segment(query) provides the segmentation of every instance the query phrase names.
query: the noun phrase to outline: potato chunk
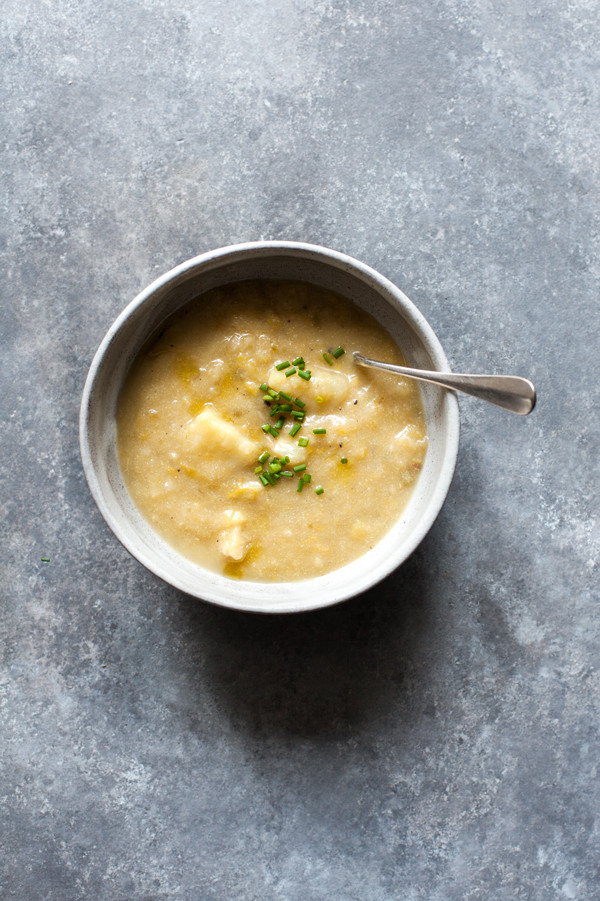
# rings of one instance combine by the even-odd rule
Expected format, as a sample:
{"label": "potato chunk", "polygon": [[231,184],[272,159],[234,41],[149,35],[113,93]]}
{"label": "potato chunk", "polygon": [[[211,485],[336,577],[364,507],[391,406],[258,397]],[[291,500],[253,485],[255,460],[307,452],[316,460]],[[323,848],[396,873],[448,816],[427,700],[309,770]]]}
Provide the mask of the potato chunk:
{"label": "potato chunk", "polygon": [[259,445],[247,437],[232,423],[225,420],[212,405],[207,405],[195,418],[188,423],[187,430],[190,446],[198,453],[210,452],[211,456],[220,451],[229,456],[235,457],[237,461],[247,462],[259,452]]}
{"label": "potato chunk", "polygon": [[275,442],[273,446],[274,453],[280,458],[287,456],[290,458],[290,465],[294,465],[306,462],[306,448],[298,446],[298,438],[292,438],[287,435],[280,435]]}
{"label": "potato chunk", "polygon": [[394,458],[397,462],[399,467],[409,467],[417,463],[421,464],[428,443],[428,439],[423,429],[413,424],[409,424],[394,436],[393,442],[394,446]]}
{"label": "potato chunk", "polygon": [[241,561],[246,555],[249,548],[249,543],[245,534],[242,529],[242,525],[246,520],[246,516],[239,510],[227,509],[223,511],[223,518],[229,526],[218,533],[217,542],[220,553],[226,558],[237,562]]}
{"label": "potato chunk", "polygon": [[295,375],[292,380],[287,378],[284,371],[279,371],[275,368],[269,371],[267,381],[269,386],[275,390],[290,391],[291,384],[301,398],[313,402],[320,396],[322,404],[340,404],[347,398],[352,377],[342,372],[335,370],[318,366],[311,366],[311,381],[300,381]]}
{"label": "potato chunk", "polygon": [[226,558],[238,562],[242,560],[246,555],[248,548],[248,544],[240,526],[237,525],[219,532],[217,542],[220,553]]}

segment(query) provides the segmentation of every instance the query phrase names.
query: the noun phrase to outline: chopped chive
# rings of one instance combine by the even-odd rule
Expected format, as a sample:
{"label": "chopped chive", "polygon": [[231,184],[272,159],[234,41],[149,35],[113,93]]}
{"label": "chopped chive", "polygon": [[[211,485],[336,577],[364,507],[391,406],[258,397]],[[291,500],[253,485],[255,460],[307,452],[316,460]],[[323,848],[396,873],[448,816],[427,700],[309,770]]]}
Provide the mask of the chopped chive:
{"label": "chopped chive", "polygon": [[296,489],[299,494],[303,489],[304,485],[304,482],[302,478],[298,481],[297,489]]}
{"label": "chopped chive", "polygon": [[320,495],[324,493],[324,488],[321,486],[317,486],[315,489],[315,493],[318,495]]}
{"label": "chopped chive", "polygon": [[340,464],[347,464],[348,462],[347,458],[343,457],[342,457],[340,462],[342,463]]}
{"label": "chopped chive", "polygon": [[290,430],[290,437],[294,437],[301,428],[301,424],[299,423],[295,423]]}
{"label": "chopped chive", "polygon": [[41,558],[41,562],[48,563],[46,562],[50,562],[50,558],[44,557],[45,558]]}
{"label": "chopped chive", "polygon": [[271,474],[280,472],[282,468],[281,464],[277,463],[272,463],[270,464],[269,465],[269,470]]}
{"label": "chopped chive", "polygon": [[263,396],[263,400],[268,403],[271,403],[273,399],[270,394],[266,394],[264,395]]}
{"label": "chopped chive", "polygon": [[268,433],[270,432],[271,426],[268,424],[266,424],[262,426],[262,428],[263,432]]}
{"label": "chopped chive", "polygon": [[277,431],[273,426],[269,426],[268,429],[269,434],[271,434],[273,438],[278,438],[279,436]]}
{"label": "chopped chive", "polygon": [[286,368],[290,366],[290,362],[286,360],[286,361],[281,362],[275,366],[277,371],[281,371]]}
{"label": "chopped chive", "polygon": [[262,466],[259,466],[254,469],[254,473],[257,474],[263,473],[262,472]]}
{"label": "chopped chive", "polygon": [[306,464],[304,463],[293,467],[295,473],[296,471],[296,473],[305,471],[306,469]]}
{"label": "chopped chive", "polygon": [[301,447],[306,447],[310,440],[304,437],[301,437],[298,441],[298,445]]}
{"label": "chopped chive", "polygon": [[299,366],[302,364],[304,364],[304,360],[302,356],[298,357],[292,361],[292,365],[295,366]]}
{"label": "chopped chive", "polygon": [[295,405],[296,405],[303,409],[306,405],[302,400],[297,397],[293,401]]}
{"label": "chopped chive", "polygon": [[326,362],[331,366],[333,365],[333,361],[329,355],[328,353],[323,353],[323,355],[322,355],[325,361]]}
{"label": "chopped chive", "polygon": [[274,455],[271,461],[273,463],[279,463],[280,461],[279,457],[275,456]]}
{"label": "chopped chive", "polygon": [[292,397],[286,393],[280,390],[279,394],[280,398],[281,398],[287,402],[292,402]]}
{"label": "chopped chive", "polygon": [[324,428],[316,428],[318,429],[313,429],[313,434],[318,435],[326,434],[326,431],[328,431]]}
{"label": "chopped chive", "polygon": [[311,376],[311,372],[308,370],[298,370],[298,375],[306,381],[310,380]]}
{"label": "chopped chive", "polygon": [[268,480],[269,484],[274,485],[276,481],[273,474],[269,473],[263,473],[264,477]]}
{"label": "chopped chive", "polygon": [[303,421],[305,417],[305,413],[302,411],[292,411],[290,415],[300,422],[302,422]]}
{"label": "chopped chive", "polygon": [[296,373],[297,371],[296,367],[292,367],[286,371],[285,374],[288,378]]}
{"label": "chopped chive", "polygon": [[278,409],[282,412],[291,412],[292,410],[292,405],[290,404],[282,404],[284,405],[279,405]]}
{"label": "chopped chive", "polygon": [[286,464],[290,463],[290,459],[288,455],[286,455],[281,459],[281,463]]}
{"label": "chopped chive", "polygon": [[259,478],[260,478],[260,481],[265,487],[270,484],[268,480],[264,474],[261,474]]}
{"label": "chopped chive", "polygon": [[332,352],[332,356],[337,359],[342,356],[345,352],[345,351],[340,345],[337,349]]}
{"label": "chopped chive", "polygon": [[316,402],[319,403],[323,403],[323,399],[324,400],[322,396],[318,395],[316,398]]}
{"label": "chopped chive", "polygon": [[279,395],[278,396],[278,392],[273,389],[268,389],[268,393],[270,394],[272,398],[276,399]]}
{"label": "chopped chive", "polygon": [[268,451],[264,450],[258,458],[258,462],[262,464],[268,460],[270,455]]}
{"label": "chopped chive", "polygon": [[289,478],[293,478],[294,474],[292,471],[286,470],[282,470],[279,475]]}
{"label": "chopped chive", "polygon": [[282,428],[285,421],[285,417],[281,416],[280,416],[274,426],[275,429],[279,430]]}
{"label": "chopped chive", "polygon": [[266,383],[262,383],[259,387],[262,392],[265,393],[269,391],[269,388],[267,384]]}
{"label": "chopped chive", "polygon": [[271,410],[269,415],[272,417],[276,415],[278,415],[280,407],[276,404],[275,403],[271,409]]}
{"label": "chopped chive", "polygon": [[278,472],[272,474],[272,478],[277,481],[280,477],[280,473]]}
{"label": "chopped chive", "polygon": [[304,473],[302,477],[303,481],[307,483],[310,483],[312,477],[310,473]]}

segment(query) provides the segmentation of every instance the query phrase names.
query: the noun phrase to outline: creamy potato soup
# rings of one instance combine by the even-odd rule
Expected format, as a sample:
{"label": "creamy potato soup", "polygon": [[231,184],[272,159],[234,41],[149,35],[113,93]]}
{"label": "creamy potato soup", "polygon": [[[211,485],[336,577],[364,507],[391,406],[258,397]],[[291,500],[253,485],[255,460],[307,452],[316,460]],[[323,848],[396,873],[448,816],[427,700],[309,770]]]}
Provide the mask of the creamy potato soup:
{"label": "creamy potato soup", "polygon": [[358,350],[370,357],[401,364],[405,361],[390,336],[374,319],[340,296],[303,283],[263,281],[242,283],[209,291],[177,313],[135,360],[120,398],[117,423],[118,449],[124,480],[139,510],[157,531],[182,554],[228,577],[270,582],[305,579],[339,568],[371,549],[400,517],[419,475],[427,449],[426,425],[418,383],[391,374],[354,365],[351,352]]}

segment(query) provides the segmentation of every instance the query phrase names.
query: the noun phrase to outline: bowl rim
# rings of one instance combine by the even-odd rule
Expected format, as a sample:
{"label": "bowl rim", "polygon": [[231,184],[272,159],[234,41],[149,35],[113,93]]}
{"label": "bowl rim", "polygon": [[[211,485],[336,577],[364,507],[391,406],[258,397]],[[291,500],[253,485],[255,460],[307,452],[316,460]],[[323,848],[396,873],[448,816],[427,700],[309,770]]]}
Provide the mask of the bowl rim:
{"label": "bowl rim", "polygon": [[[232,257],[282,255],[287,253],[336,264],[338,268],[360,274],[379,294],[392,295],[427,345],[442,370],[451,371],[447,358],[437,336],[422,313],[400,288],[372,267],[344,253],[311,243],[291,241],[266,241],[262,240],[223,246],[197,255],[179,264],[156,278],[130,301],[112,323],[94,354],[83,388],[79,418],[79,441],[82,464],[90,492],[106,523],[131,556],[162,580],[185,593],[215,605],[247,612],[268,613],[306,612],[331,606],[356,596],[373,587],[406,561],[425,537],[435,521],[446,499],[455,470],[458,454],[460,426],[458,400],[454,392],[446,391],[445,430],[445,450],[428,509],[404,544],[405,552],[399,560],[392,554],[387,561],[381,561],[371,575],[358,579],[346,591],[307,592],[308,600],[283,602],[272,608],[262,606],[258,601],[238,602],[223,598],[218,592],[190,590],[190,586],[137,547],[132,547],[125,530],[120,527],[107,503],[94,465],[89,428],[90,400],[106,353],[121,328],[133,314],[160,290],[181,280],[186,273],[201,266],[210,267]],[[316,585],[341,570],[335,570],[322,576],[291,582],[264,583],[239,580],[225,580],[236,585],[248,585],[255,589],[272,585],[284,592],[287,586]],[[202,570],[213,577],[209,570]]]}

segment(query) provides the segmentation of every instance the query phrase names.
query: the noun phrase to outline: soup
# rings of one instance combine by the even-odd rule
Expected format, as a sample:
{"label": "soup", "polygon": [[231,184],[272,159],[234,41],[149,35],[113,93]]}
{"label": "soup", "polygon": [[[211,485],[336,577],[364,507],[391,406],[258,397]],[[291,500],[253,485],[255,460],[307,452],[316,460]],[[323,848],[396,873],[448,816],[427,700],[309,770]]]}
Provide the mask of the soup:
{"label": "soup", "polygon": [[157,532],[183,555],[226,576],[257,581],[287,581],[313,577],[339,568],[370,550],[401,516],[420,473],[427,449],[426,425],[418,383],[396,375],[355,365],[351,351],[398,364],[406,362],[391,337],[373,318],[342,297],[309,284],[261,280],[212,289],[179,311],[141,352],[130,370],[120,399],[117,418],[118,453],[124,481],[138,509]]}

